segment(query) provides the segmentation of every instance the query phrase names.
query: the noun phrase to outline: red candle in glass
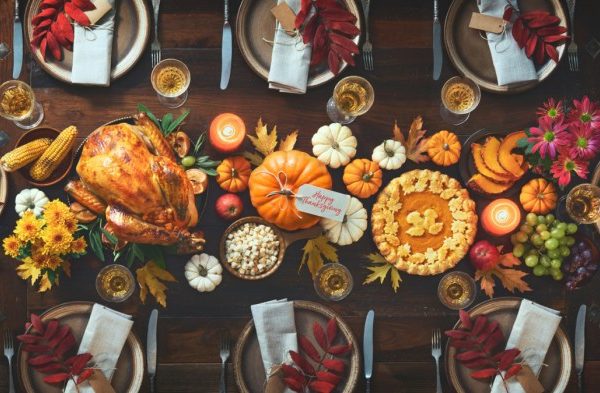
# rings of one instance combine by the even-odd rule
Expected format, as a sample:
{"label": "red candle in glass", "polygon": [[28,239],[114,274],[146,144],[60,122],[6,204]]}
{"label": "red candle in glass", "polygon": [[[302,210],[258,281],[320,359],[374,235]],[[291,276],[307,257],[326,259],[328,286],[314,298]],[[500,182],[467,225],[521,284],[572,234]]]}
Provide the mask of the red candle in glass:
{"label": "red candle in glass", "polygon": [[481,217],[481,223],[484,230],[492,235],[500,236],[508,234],[514,231],[519,225],[521,221],[521,213],[517,204],[511,200],[504,198],[493,201],[487,205],[482,212]]}
{"label": "red candle in glass", "polygon": [[239,149],[244,140],[246,133],[245,125],[242,119],[238,116],[232,113],[223,113],[214,118],[210,125],[209,136],[209,141],[214,148],[223,153],[231,153]]}

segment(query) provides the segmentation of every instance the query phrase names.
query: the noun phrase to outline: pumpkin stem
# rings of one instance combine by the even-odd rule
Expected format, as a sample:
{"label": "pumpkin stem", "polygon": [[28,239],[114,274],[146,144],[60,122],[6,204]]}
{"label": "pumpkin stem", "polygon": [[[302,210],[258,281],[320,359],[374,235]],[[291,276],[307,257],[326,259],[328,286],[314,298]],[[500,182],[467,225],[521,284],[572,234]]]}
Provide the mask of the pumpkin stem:
{"label": "pumpkin stem", "polygon": [[394,157],[395,153],[393,150],[388,149],[387,145],[387,141],[385,142],[384,143],[384,150],[388,157]]}
{"label": "pumpkin stem", "polygon": [[338,145],[337,141],[333,143],[332,146],[333,149],[338,150],[339,148],[339,143]]}
{"label": "pumpkin stem", "polygon": [[231,177],[233,178],[237,178],[238,176],[238,170],[237,172],[236,168],[231,168]]}
{"label": "pumpkin stem", "polygon": [[365,182],[369,182],[372,178],[374,174],[373,172],[368,172],[363,174],[362,179]]}
{"label": "pumpkin stem", "polygon": [[203,277],[206,277],[208,275],[208,271],[207,268],[201,265],[198,268],[198,274]]}
{"label": "pumpkin stem", "polygon": [[450,147],[448,143],[444,143],[442,146],[442,149],[446,151],[447,151],[451,148]]}

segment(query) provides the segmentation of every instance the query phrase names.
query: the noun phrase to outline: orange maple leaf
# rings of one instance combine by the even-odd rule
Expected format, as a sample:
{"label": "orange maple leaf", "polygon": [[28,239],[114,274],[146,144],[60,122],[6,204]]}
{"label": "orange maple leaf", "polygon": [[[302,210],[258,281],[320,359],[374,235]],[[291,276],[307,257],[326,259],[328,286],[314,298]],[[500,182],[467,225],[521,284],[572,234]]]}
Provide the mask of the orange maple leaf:
{"label": "orange maple leaf", "polygon": [[475,281],[481,281],[481,289],[485,292],[488,297],[492,298],[494,294],[495,280],[495,276],[499,279],[504,288],[513,293],[516,290],[523,293],[532,290],[528,284],[522,279],[529,274],[528,273],[512,268],[512,267],[521,265],[521,261],[511,253],[501,254],[498,265],[494,268],[487,271],[477,270],[475,274]]}
{"label": "orange maple leaf", "polygon": [[404,135],[396,122],[394,123],[393,132],[393,139],[401,142],[404,146],[406,150],[406,154],[407,158],[416,163],[422,163],[430,160],[430,157],[426,154],[427,148],[427,138],[424,138],[426,131],[422,129],[423,125],[423,119],[419,114],[412,122],[406,137]]}

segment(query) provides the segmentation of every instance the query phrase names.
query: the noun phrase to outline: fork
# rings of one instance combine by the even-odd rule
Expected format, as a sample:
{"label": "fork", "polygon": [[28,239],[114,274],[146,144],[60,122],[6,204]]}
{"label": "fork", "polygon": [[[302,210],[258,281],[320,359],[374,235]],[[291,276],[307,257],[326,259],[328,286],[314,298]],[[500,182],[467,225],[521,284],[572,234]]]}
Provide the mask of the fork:
{"label": "fork", "polygon": [[228,334],[224,333],[221,338],[220,357],[222,362],[221,369],[220,389],[219,392],[222,393],[226,393],[226,364],[228,359],[230,355],[230,338]]}
{"label": "fork", "polygon": [[151,55],[152,67],[155,67],[161,60],[161,48],[159,40],[158,31],[159,12],[160,4],[160,0],[152,0],[152,4],[154,13],[154,39],[151,44]]}
{"label": "fork", "polygon": [[440,374],[439,363],[439,359],[441,355],[441,333],[440,329],[434,329],[432,333],[432,356],[436,362],[436,370],[437,378],[436,389],[436,393],[442,393]]}
{"label": "fork", "polygon": [[569,11],[571,34],[570,43],[567,50],[568,54],[569,67],[571,71],[579,71],[578,50],[577,45],[575,41],[575,26],[574,21],[576,0],[567,0],[568,10]]}
{"label": "fork", "polygon": [[369,16],[370,0],[362,0],[362,4],[363,12],[365,20],[365,30],[366,32],[365,37],[365,41],[362,48],[363,59],[363,63],[365,70],[370,71],[374,70],[373,64],[372,45],[370,41],[369,34]]}
{"label": "fork", "polygon": [[14,346],[13,341],[12,334],[10,330],[5,330],[4,335],[4,356],[8,359],[9,375],[9,393],[15,393],[13,378],[12,367],[12,358],[14,355]]}

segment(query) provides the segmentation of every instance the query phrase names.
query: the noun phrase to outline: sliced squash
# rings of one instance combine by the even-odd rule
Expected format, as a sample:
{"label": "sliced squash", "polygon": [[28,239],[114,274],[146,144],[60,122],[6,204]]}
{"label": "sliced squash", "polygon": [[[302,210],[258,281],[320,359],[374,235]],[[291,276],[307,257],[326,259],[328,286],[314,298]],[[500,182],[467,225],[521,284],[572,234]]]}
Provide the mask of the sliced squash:
{"label": "sliced squash", "polygon": [[490,180],[497,183],[504,184],[509,183],[513,181],[513,177],[510,175],[501,175],[496,173],[489,168],[485,163],[482,155],[483,149],[481,145],[474,142],[471,146],[472,154],[475,167],[478,172]]}
{"label": "sliced squash", "polygon": [[507,171],[516,178],[521,178],[524,174],[521,168],[522,161],[520,162],[515,159],[515,155],[511,153],[517,146],[517,142],[521,139],[526,137],[526,133],[524,131],[512,132],[504,138],[500,145],[498,156],[499,162],[503,169]]}
{"label": "sliced squash", "polygon": [[491,136],[486,138],[486,142],[483,146],[482,155],[484,162],[487,167],[494,172],[499,175],[508,176],[512,178],[512,174],[503,168],[500,164],[498,157],[501,143],[499,139],[495,137]]}
{"label": "sliced squash", "polygon": [[498,194],[504,192],[514,185],[514,181],[506,184],[500,184],[492,181],[483,175],[478,173],[472,176],[467,183],[467,187],[481,193],[493,195]]}
{"label": "sliced squash", "polygon": [[518,165],[522,167],[524,163],[524,156],[519,154],[513,153],[511,154],[513,158],[518,164]]}

